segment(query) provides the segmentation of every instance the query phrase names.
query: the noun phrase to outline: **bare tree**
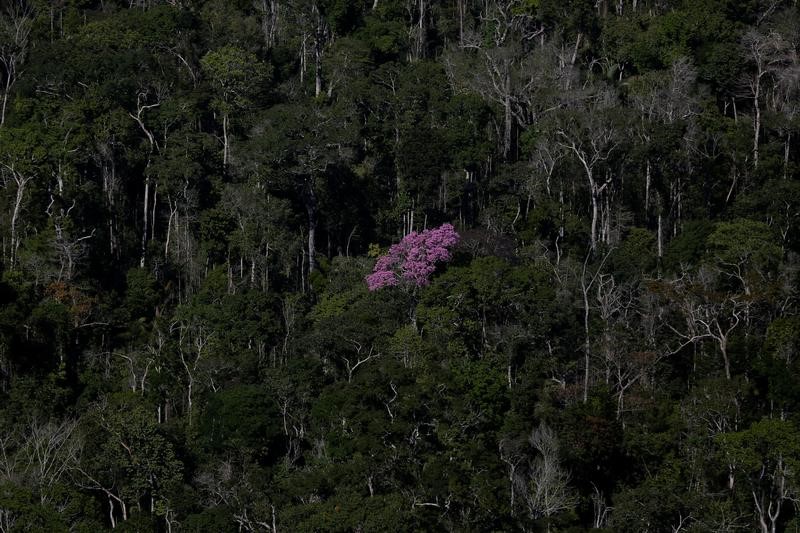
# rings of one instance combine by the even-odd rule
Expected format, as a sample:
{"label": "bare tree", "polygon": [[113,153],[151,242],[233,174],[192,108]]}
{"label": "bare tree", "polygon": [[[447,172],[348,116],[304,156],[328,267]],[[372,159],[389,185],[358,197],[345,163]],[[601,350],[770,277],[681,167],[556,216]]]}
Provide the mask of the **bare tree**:
{"label": "bare tree", "polygon": [[602,207],[603,195],[612,183],[613,179],[611,174],[607,173],[603,176],[598,176],[598,165],[608,160],[611,154],[618,144],[617,131],[604,117],[599,116],[598,109],[588,109],[580,119],[582,123],[571,122],[563,125],[556,132],[563,147],[572,152],[583,168],[589,189],[591,204],[591,229],[590,238],[592,251],[596,250],[598,239],[598,224]]}
{"label": "bare tree", "polygon": [[187,419],[191,425],[192,418],[194,396],[198,384],[201,380],[201,364],[208,355],[214,335],[205,324],[196,320],[183,320],[172,322],[169,332],[178,334],[178,349],[180,361],[186,375],[186,387]]}
{"label": "bare tree", "polygon": [[233,518],[241,532],[257,532],[278,533],[276,511],[274,504],[266,504],[258,499],[262,496],[262,491],[250,481],[245,468],[237,465],[232,460],[226,460],[217,465],[213,470],[202,472],[196,477],[195,481],[202,491],[204,503],[210,507],[225,505],[233,510]]}
{"label": "bare tree", "polygon": [[759,141],[761,134],[762,123],[761,110],[766,80],[775,76],[790,60],[792,48],[782,35],[775,31],[765,34],[756,29],[752,29],[743,36],[742,44],[746,51],[753,66],[752,70],[745,81],[748,92],[748,97],[752,99],[753,111],[753,143],[752,154],[754,167],[758,167],[759,159]]}
{"label": "bare tree", "polygon": [[782,65],[775,72],[774,84],[771,89],[767,104],[772,111],[778,114],[781,119],[777,126],[777,130],[783,136],[784,146],[784,159],[783,178],[788,180],[789,172],[790,153],[793,134],[797,127],[796,122],[797,118],[800,114],[800,54],[792,53],[791,49],[797,49],[800,45],[800,21],[795,13],[789,12],[786,16],[785,24],[781,29],[781,35],[787,41],[789,50]]}
{"label": "bare tree", "polygon": [[678,336],[682,344],[671,352],[675,353],[684,346],[704,340],[713,340],[721,354],[726,379],[731,380],[731,366],[728,350],[730,338],[741,322],[752,304],[750,300],[742,296],[722,293],[712,290],[713,276],[709,269],[701,268],[696,276],[685,273],[679,278],[669,283],[671,294],[674,298],[685,321],[685,328],[680,330],[667,323],[667,327]]}
{"label": "bare tree", "polygon": [[[144,268],[146,257],[146,251],[148,235],[148,223],[150,215],[149,209],[150,209],[149,199],[150,195],[151,179],[148,171],[153,153],[159,150],[159,144],[153,131],[146,126],[144,119],[144,113],[149,110],[160,106],[163,96],[160,91],[151,91],[150,88],[145,88],[138,91],[136,97],[136,114],[129,112],[129,116],[137,123],[142,131],[145,135],[148,142],[148,151],[145,172],[144,194],[143,205],[143,227],[141,245],[140,268]],[[146,103],[152,99],[150,94],[155,94],[155,101],[152,103]]]}
{"label": "bare tree", "polygon": [[584,261],[580,276],[581,292],[584,315],[583,326],[584,324],[584,356],[583,399],[584,403],[588,401],[588,395],[590,371],[591,338],[590,337],[590,296],[592,289],[600,278],[603,267],[611,252],[610,249],[605,255],[594,273],[589,278],[587,272],[588,264],[591,253],[588,253]]}
{"label": "bare tree", "polygon": [[[461,69],[474,69],[474,74],[465,85],[469,88],[501,107],[503,115],[502,134],[502,152],[504,159],[512,156],[515,128],[519,125],[527,123],[524,101],[521,97],[521,91],[523,87],[531,89],[519,80],[524,74],[525,43],[544,33],[543,27],[534,25],[532,16],[523,9],[520,0],[493,0],[486,3],[480,17],[484,33],[468,32],[461,38],[461,48],[476,53],[476,65],[464,64]],[[469,56],[461,57],[469,62]],[[485,41],[487,37],[489,42],[488,47]]]}
{"label": "bare tree", "polygon": [[29,484],[37,488],[41,503],[46,503],[53,497],[52,489],[73,469],[78,465],[82,449],[82,442],[77,432],[77,420],[66,420],[59,423],[50,421],[43,423],[33,420],[21,432],[10,432],[0,439],[0,480]]}
{"label": "bare tree", "polygon": [[12,0],[4,3],[5,7],[0,14],[0,83],[2,83],[2,102],[0,106],[0,127],[2,127],[5,121],[8,100],[12,89],[21,74],[20,67],[25,58],[28,46],[29,36],[32,27],[33,11],[29,4],[22,0]]}
{"label": "bare tree", "polygon": [[521,491],[530,516],[534,519],[548,518],[563,510],[570,509],[577,501],[569,484],[569,474],[561,465],[559,457],[559,443],[554,431],[547,426],[543,424],[533,430],[528,442],[537,453],[537,457],[530,463],[527,478],[520,478],[524,485]]}
{"label": "bare tree", "polygon": [[[74,270],[80,259],[84,257],[87,247],[87,241],[93,237],[95,233],[94,229],[90,232],[81,236],[77,236],[73,235],[69,228],[70,224],[69,215],[76,205],[74,199],[71,205],[67,210],[61,209],[59,215],[53,216],[53,221],[55,233],[54,246],[59,257],[60,267],[58,277],[58,281],[66,280],[71,281],[74,274]],[[50,215],[50,206],[54,204],[54,199],[51,194],[51,203],[47,210]]]}
{"label": "bare tree", "polygon": [[502,439],[499,444],[499,451],[501,460],[507,465],[510,496],[509,508],[513,517],[515,513],[517,489],[518,485],[520,485],[519,472],[524,466],[524,462],[526,458],[526,452],[524,448],[524,441],[521,442],[513,439]]}
{"label": "bare tree", "polygon": [[261,27],[265,45],[267,49],[271,49],[276,44],[278,32],[279,24],[280,4],[278,0],[254,0],[253,3],[259,14],[261,21]]}
{"label": "bare tree", "polygon": [[11,269],[15,268],[18,257],[18,252],[21,242],[21,237],[19,231],[19,224],[23,209],[23,203],[28,185],[36,177],[32,174],[21,170],[16,161],[3,162],[0,174],[4,188],[14,185],[15,191],[10,226],[10,244],[8,253],[9,265]]}
{"label": "bare tree", "polygon": [[372,359],[380,357],[381,353],[376,353],[375,350],[374,345],[370,345],[368,351],[363,344],[353,339],[346,339],[353,347],[355,351],[355,358],[342,356],[341,357],[345,364],[348,377],[348,382],[351,382],[353,374],[358,367]]}

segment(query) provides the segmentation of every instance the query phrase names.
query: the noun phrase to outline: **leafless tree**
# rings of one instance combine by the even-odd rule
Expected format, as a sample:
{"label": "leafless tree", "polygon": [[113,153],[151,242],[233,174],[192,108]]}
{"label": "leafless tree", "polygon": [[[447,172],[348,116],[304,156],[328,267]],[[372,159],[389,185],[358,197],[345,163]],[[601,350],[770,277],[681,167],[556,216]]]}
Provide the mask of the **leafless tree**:
{"label": "leafless tree", "polygon": [[187,418],[191,425],[195,392],[198,385],[201,381],[202,364],[208,356],[214,338],[214,334],[207,325],[198,320],[181,320],[171,323],[170,332],[178,336],[178,350],[180,361],[186,375],[186,388]]}
{"label": "leafless tree", "polygon": [[[149,87],[138,89],[136,97],[136,114],[129,112],[129,116],[137,123],[142,131],[145,135],[148,142],[148,153],[145,174],[143,209],[143,227],[141,243],[141,247],[140,268],[144,268],[146,256],[146,251],[148,236],[148,226],[150,218],[150,199],[151,179],[148,172],[148,168],[150,165],[151,155],[160,149],[159,142],[155,135],[154,131],[146,125],[144,114],[149,110],[159,107],[164,96],[163,90],[153,90]],[[154,202],[153,213],[155,210],[155,196]]]}
{"label": "leafless tree", "polygon": [[280,4],[279,0],[254,0],[253,4],[259,14],[261,21],[261,27],[265,45],[267,49],[271,49],[276,44],[277,40],[279,26]]}
{"label": "leafless tree", "polygon": [[722,358],[726,379],[731,380],[731,367],[728,349],[730,338],[741,322],[752,303],[749,299],[739,295],[721,293],[712,289],[714,275],[708,268],[701,268],[696,275],[685,273],[679,278],[669,283],[671,293],[674,298],[685,321],[685,328],[679,329],[667,323],[667,327],[682,341],[678,348],[704,340],[712,340],[716,345]]}
{"label": "leafless tree", "polygon": [[0,81],[2,92],[2,102],[0,106],[0,127],[4,126],[8,100],[12,89],[21,74],[20,67],[24,61],[28,46],[29,36],[32,27],[33,11],[29,4],[23,0],[12,0],[3,3],[5,7],[0,12]]}
{"label": "leafless tree", "polygon": [[215,469],[199,473],[195,480],[201,489],[204,502],[209,506],[225,505],[233,509],[233,517],[241,532],[277,533],[277,519],[275,505],[258,500],[261,493],[257,487],[253,486],[244,468],[232,460],[225,460],[217,465]]}
{"label": "leafless tree", "polygon": [[586,124],[581,124],[574,122],[562,125],[557,131],[559,142],[564,148],[572,152],[583,168],[589,189],[591,204],[591,222],[590,239],[592,251],[596,250],[599,231],[598,224],[601,213],[603,196],[614,180],[609,172],[602,176],[598,176],[598,167],[600,163],[607,161],[618,143],[618,132],[606,119],[598,114],[598,109],[586,111],[581,118]]}
{"label": "leafless tree", "polygon": [[526,478],[520,478],[523,482],[521,493],[531,517],[535,519],[552,516],[561,511],[571,508],[577,501],[569,484],[569,474],[561,465],[559,457],[559,443],[554,431],[547,426],[543,424],[533,430],[528,442],[536,452],[538,456],[529,464],[529,471]]}
{"label": "leafless tree", "polygon": [[590,372],[591,349],[590,326],[590,314],[591,308],[590,301],[590,297],[592,289],[600,279],[603,267],[611,252],[610,249],[605,255],[593,274],[588,272],[588,266],[591,252],[586,255],[580,275],[580,283],[583,308],[584,344],[584,356],[583,399],[584,403],[588,401],[588,395]]}
{"label": "leafless tree", "polygon": [[351,382],[353,374],[358,367],[372,359],[380,357],[382,354],[379,352],[376,353],[374,345],[370,345],[369,349],[366,349],[366,346],[354,339],[345,339],[353,346],[355,353],[355,358],[351,357],[341,356],[342,360],[344,361],[348,377],[348,382]]}
{"label": "leafless tree", "polygon": [[41,503],[46,503],[53,497],[52,489],[78,465],[82,449],[82,442],[77,431],[77,420],[67,420],[60,422],[39,422],[34,420],[18,431],[10,431],[0,439],[0,480],[30,484],[38,489]]}
{"label": "leafless tree", "polygon": [[[95,230],[81,236],[76,236],[68,229],[70,213],[77,203],[74,200],[72,204],[67,210],[61,210],[61,214],[53,217],[53,221],[55,233],[54,246],[59,259],[60,265],[59,273],[57,277],[58,281],[71,281],[73,277],[75,269],[80,259],[85,256],[87,245],[87,241],[94,237]],[[53,199],[51,195],[51,206]]]}
{"label": "leafless tree", "polygon": [[748,55],[753,68],[744,81],[748,92],[748,97],[752,100],[753,112],[753,143],[752,154],[754,167],[758,167],[759,159],[759,142],[761,134],[762,122],[761,110],[767,80],[775,77],[777,73],[790,63],[792,48],[779,32],[773,31],[763,33],[757,29],[750,29],[742,39],[742,44]]}
{"label": "leafless tree", "polygon": [[9,266],[12,270],[16,267],[18,256],[18,251],[22,240],[20,235],[19,226],[23,210],[23,205],[27,188],[31,182],[35,179],[35,175],[21,170],[21,166],[14,160],[1,163],[0,175],[4,188],[15,187],[10,226],[10,243],[8,252]]}

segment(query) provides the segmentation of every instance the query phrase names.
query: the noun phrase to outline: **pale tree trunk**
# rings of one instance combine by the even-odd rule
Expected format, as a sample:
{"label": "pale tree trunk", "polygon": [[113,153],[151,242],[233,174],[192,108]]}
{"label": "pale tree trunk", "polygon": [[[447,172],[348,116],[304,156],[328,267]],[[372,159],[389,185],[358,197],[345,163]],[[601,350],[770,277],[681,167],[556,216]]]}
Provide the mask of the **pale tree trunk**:
{"label": "pale tree trunk", "polygon": [[109,232],[109,250],[111,255],[116,257],[118,250],[116,234],[116,207],[115,203],[117,179],[116,178],[116,166],[113,151],[113,146],[104,144],[99,149],[101,153],[99,163],[103,176],[103,189],[108,209],[108,213],[107,224]]}
{"label": "pale tree trunk", "polygon": [[459,20],[459,45],[463,47],[464,45],[464,22],[466,11],[466,0],[457,0],[457,8]]}
{"label": "pale tree trunk", "polygon": [[15,170],[13,163],[12,165],[5,165],[11,175],[11,181],[13,181],[16,187],[15,196],[10,227],[11,238],[9,254],[9,265],[10,269],[14,270],[18,258],[17,254],[21,241],[18,230],[19,222],[22,210],[22,206],[27,185],[34,178],[31,176],[26,176]]}
{"label": "pale tree trunk", "polygon": [[223,167],[227,168],[228,164],[229,154],[229,148],[228,125],[228,117],[227,113],[223,115]]}
{"label": "pale tree trunk", "polygon": [[168,223],[165,241],[164,256],[167,260],[169,256],[169,250],[172,231],[173,224],[173,220],[176,220],[178,213],[178,203],[176,199],[174,206],[170,196],[168,194],[168,203],[170,210],[170,214],[168,219]]}
{"label": "pale tree trunk", "polygon": [[157,210],[158,188],[158,182],[155,182],[154,186],[152,208],[151,212],[150,235],[150,239],[153,240],[155,239],[156,217]]}
{"label": "pale tree trunk", "polygon": [[9,46],[0,51],[0,65],[5,72],[5,80],[2,103],[0,107],[0,128],[4,125],[10,92],[19,77],[18,66],[23,60],[28,46],[28,39],[32,26],[33,10],[24,2],[4,2],[4,11],[0,16],[0,24],[6,26],[5,30],[12,36]]}
{"label": "pale tree trunk", "polygon": [[313,11],[316,17],[316,24],[314,44],[315,78],[315,97],[319,97],[322,92],[323,79],[322,78],[322,58],[325,35],[325,24],[316,2],[313,6]]}
{"label": "pale tree trunk", "polygon": [[589,177],[592,208],[590,243],[592,251],[596,250],[598,230],[597,229],[599,214],[599,196],[596,185],[591,177]]}
{"label": "pale tree trunk", "polygon": [[[417,0],[406,8],[409,14],[409,36],[411,40],[409,54],[409,61],[415,61],[420,60],[424,55],[424,51],[426,42],[425,29],[426,12],[427,8],[425,0]],[[417,17],[415,21],[414,17],[415,7],[417,11]]]}
{"label": "pale tree trunk", "polygon": [[600,184],[595,178],[594,171],[596,164],[608,158],[611,152],[616,146],[611,130],[599,130],[593,133],[594,138],[591,142],[589,147],[585,147],[577,141],[570,138],[566,132],[562,131],[557,132],[566,140],[561,145],[573,152],[583,167],[588,183],[591,201],[592,216],[590,242],[592,252],[596,251],[598,232],[598,222],[601,196],[612,180],[610,173],[606,178],[604,183]]}
{"label": "pale tree trunk", "polygon": [[271,49],[275,44],[278,25],[279,5],[278,0],[261,0],[261,15],[262,31],[266,48]]}
{"label": "pale tree trunk", "polygon": [[157,142],[153,134],[145,125],[143,115],[145,111],[155,108],[160,106],[160,102],[153,104],[145,104],[147,93],[140,91],[137,95],[137,111],[136,115],[129,112],[128,115],[135,120],[147,138],[149,145],[149,151],[145,168],[145,185],[143,205],[143,227],[141,243],[141,247],[140,268],[144,268],[146,259],[146,249],[148,234],[150,178],[147,174],[150,163],[150,158],[155,148],[158,149]]}
{"label": "pale tree trunk", "polygon": [[760,96],[761,83],[760,80],[763,74],[759,72],[755,80],[753,96],[754,108],[755,115],[754,120],[753,160],[754,167],[757,168],[759,161],[759,141],[761,125]]}
{"label": "pale tree trunk", "polygon": [[587,280],[587,270],[588,262],[593,252],[587,253],[583,266],[581,274],[581,286],[584,315],[584,369],[583,384],[584,388],[583,395],[583,399],[584,403],[588,401],[588,394],[590,370],[590,351],[591,345],[589,321],[590,323],[590,315],[589,292],[597,281],[604,265],[611,252],[611,249],[605,254],[596,271],[591,278]]}
{"label": "pale tree trunk", "polygon": [[658,257],[660,260],[663,256],[663,250],[662,227],[662,216],[663,215],[659,214],[657,220],[657,249]]}
{"label": "pale tree trunk", "polygon": [[0,111],[0,127],[4,126],[8,98],[10,91],[13,78],[9,75],[6,82],[3,94],[2,108]]}
{"label": "pale tree trunk", "polygon": [[651,168],[650,161],[649,158],[646,162],[646,179],[645,202],[645,212],[646,218],[649,214],[650,197],[651,177]]}
{"label": "pale tree trunk", "polygon": [[720,350],[723,360],[725,375],[727,380],[731,380],[731,375],[730,362],[727,349],[727,335],[722,335],[719,340],[719,344]]}
{"label": "pale tree trunk", "polygon": [[589,310],[588,293],[590,286],[586,286],[585,283],[584,278],[582,278],[582,286],[584,309],[584,332],[585,336],[584,343],[584,358],[583,397],[583,401],[585,404],[588,400],[588,395],[590,368],[590,343],[589,320],[590,314]]}
{"label": "pale tree trunk", "polygon": [[144,268],[146,259],[146,252],[148,229],[149,211],[148,213],[149,203],[150,177],[145,177],[145,184],[143,206],[143,228],[141,242],[141,247],[140,268]]}
{"label": "pale tree trunk", "polygon": [[417,59],[421,59],[425,55],[424,51],[426,40],[425,32],[426,6],[425,0],[419,0],[419,12],[417,36]]}
{"label": "pale tree trunk", "polygon": [[512,149],[512,135],[513,121],[510,94],[510,87],[511,83],[510,78],[510,72],[507,70],[505,74],[504,84],[506,94],[504,98],[504,108],[503,155],[506,160],[510,157]]}
{"label": "pale tree trunk", "polygon": [[308,261],[308,270],[309,274],[316,269],[316,243],[315,236],[318,219],[317,206],[317,199],[314,189],[313,182],[309,182],[306,187],[305,196],[305,201],[308,220],[308,231],[307,250],[309,258]]}
{"label": "pale tree trunk", "polygon": [[788,172],[790,155],[791,137],[792,137],[791,132],[787,132],[787,134],[784,146],[784,154],[783,177],[784,180],[788,179]]}
{"label": "pale tree trunk", "polygon": [[300,81],[301,87],[305,80],[305,75],[307,64],[307,46],[308,34],[304,32],[301,40],[300,61]]}

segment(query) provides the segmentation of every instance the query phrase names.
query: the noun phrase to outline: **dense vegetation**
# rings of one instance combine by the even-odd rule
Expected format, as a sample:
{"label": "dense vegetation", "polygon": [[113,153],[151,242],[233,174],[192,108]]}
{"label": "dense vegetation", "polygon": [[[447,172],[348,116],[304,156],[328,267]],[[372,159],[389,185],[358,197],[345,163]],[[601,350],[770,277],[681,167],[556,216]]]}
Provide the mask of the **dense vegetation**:
{"label": "dense vegetation", "polygon": [[[798,311],[800,227],[800,16],[793,0],[5,0],[0,21],[0,531],[379,531],[796,531],[800,526],[800,315]],[[385,276],[366,286],[376,259],[406,236],[447,223],[454,225],[459,241],[425,284]]]}

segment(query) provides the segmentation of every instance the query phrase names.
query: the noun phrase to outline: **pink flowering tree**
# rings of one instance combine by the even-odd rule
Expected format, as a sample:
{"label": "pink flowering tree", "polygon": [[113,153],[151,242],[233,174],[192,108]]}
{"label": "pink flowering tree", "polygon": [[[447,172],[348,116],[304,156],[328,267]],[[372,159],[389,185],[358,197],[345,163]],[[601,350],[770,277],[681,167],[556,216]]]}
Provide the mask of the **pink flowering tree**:
{"label": "pink flowering tree", "polygon": [[458,243],[459,235],[451,224],[444,224],[438,228],[426,230],[420,233],[413,232],[404,237],[399,243],[391,246],[387,254],[382,256],[377,260],[372,274],[368,275],[366,279],[369,290],[373,291],[390,286],[396,286],[404,283],[419,287],[427,285],[436,268],[436,264],[450,260],[451,256],[450,249]]}

